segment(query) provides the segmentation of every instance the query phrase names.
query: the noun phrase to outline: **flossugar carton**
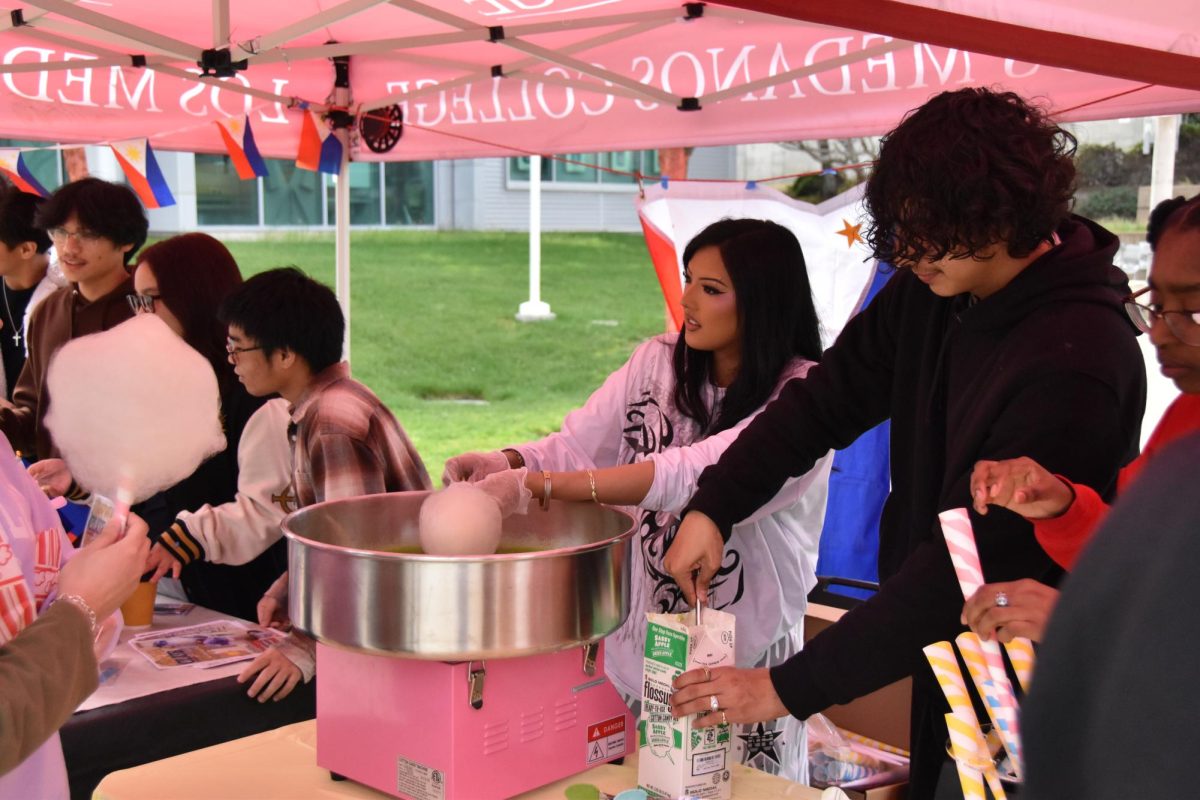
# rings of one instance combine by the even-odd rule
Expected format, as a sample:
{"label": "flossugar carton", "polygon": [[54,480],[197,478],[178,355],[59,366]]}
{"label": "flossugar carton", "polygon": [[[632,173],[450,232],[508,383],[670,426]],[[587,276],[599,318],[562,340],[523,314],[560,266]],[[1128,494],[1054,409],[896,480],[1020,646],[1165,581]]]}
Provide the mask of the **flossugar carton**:
{"label": "flossugar carton", "polygon": [[694,611],[683,614],[647,614],[647,631],[644,655],[642,706],[638,727],[639,757],[639,787],[656,796],[670,797],[691,796],[708,800],[728,800],[731,795],[731,724],[693,730],[693,717],[674,719],[671,714],[670,701],[674,679],[683,672],[704,667],[734,666],[734,615],[707,608],[702,611],[701,625],[694,625]]}

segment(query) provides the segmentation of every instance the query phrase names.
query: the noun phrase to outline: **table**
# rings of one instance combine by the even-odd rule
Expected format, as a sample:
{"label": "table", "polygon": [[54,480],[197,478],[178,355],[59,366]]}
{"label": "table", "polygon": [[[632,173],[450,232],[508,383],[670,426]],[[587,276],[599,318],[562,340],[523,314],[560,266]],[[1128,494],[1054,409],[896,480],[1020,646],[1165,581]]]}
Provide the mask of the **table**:
{"label": "table", "polygon": [[[246,687],[236,682],[236,676],[245,666],[245,662],[207,669],[179,668],[160,671],[126,644],[132,636],[151,631],[199,624],[229,617],[197,605],[189,614],[176,616],[156,615],[150,627],[123,631],[113,654],[101,664],[101,669],[120,669],[117,679],[98,688],[60,730],[72,800],[85,800],[107,773],[313,718],[315,714],[315,681],[299,686],[283,701],[261,704],[245,695]],[[157,602],[171,602],[161,594]]]}
{"label": "table", "polygon": [[[350,781],[335,782],[316,763],[316,721],[307,721],[111,774],[102,780],[96,790],[93,800],[260,800],[264,798],[330,800],[381,800],[390,796]],[[564,800],[567,786],[590,783],[609,795],[637,785],[636,754],[620,765],[603,765],[519,796],[520,800]],[[819,800],[822,792],[736,764],[733,776],[733,797],[737,800],[780,798],[791,800]]]}

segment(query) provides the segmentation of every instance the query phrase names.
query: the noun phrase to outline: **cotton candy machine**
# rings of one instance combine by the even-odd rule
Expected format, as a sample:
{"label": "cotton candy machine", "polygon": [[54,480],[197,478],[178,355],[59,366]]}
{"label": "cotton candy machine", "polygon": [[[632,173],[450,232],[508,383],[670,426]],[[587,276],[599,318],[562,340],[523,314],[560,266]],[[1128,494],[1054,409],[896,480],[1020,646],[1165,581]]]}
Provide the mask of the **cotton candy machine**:
{"label": "cotton candy machine", "polygon": [[506,520],[498,554],[486,556],[430,556],[419,553],[417,513],[428,492],[405,492],[321,503],[289,515],[282,526],[290,542],[290,612],[294,625],[317,638],[317,763],[335,774],[411,800],[456,800],[509,797],[630,753],[632,728],[625,705],[605,675],[602,638],[617,628],[628,614],[628,564],[632,525],[630,516],[595,504],[551,502],[548,512],[535,508]]}

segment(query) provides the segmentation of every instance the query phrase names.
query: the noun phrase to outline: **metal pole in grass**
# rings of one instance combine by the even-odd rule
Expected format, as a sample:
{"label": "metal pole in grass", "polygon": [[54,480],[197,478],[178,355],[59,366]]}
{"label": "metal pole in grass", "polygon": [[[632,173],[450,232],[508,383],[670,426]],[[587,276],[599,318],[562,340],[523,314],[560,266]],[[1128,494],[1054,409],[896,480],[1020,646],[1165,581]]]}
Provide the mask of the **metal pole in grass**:
{"label": "metal pole in grass", "polygon": [[531,155],[529,161],[529,215],[529,300],[520,304],[515,318],[519,321],[526,322],[552,320],[556,317],[549,305],[540,299],[540,274],[541,262],[540,239],[541,193],[541,155]]}

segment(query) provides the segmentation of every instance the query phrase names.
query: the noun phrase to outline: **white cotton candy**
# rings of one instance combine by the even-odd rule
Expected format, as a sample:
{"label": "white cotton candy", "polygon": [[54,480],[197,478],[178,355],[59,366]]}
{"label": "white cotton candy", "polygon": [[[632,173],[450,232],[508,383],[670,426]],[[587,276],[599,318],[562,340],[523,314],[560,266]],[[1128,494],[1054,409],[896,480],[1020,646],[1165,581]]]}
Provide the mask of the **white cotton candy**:
{"label": "white cotton candy", "polygon": [[225,448],[217,380],[210,363],[153,314],[141,314],[109,330],[75,339],[60,348],[50,362],[47,375],[50,403],[45,423],[76,481],[84,488],[107,496],[139,502],[189,476],[203,460]]}
{"label": "white cotton candy", "polygon": [[501,537],[502,517],[497,503],[485,492],[468,483],[460,482],[430,494],[421,505],[419,516],[419,537],[423,552],[430,555],[489,555],[495,553]]}

